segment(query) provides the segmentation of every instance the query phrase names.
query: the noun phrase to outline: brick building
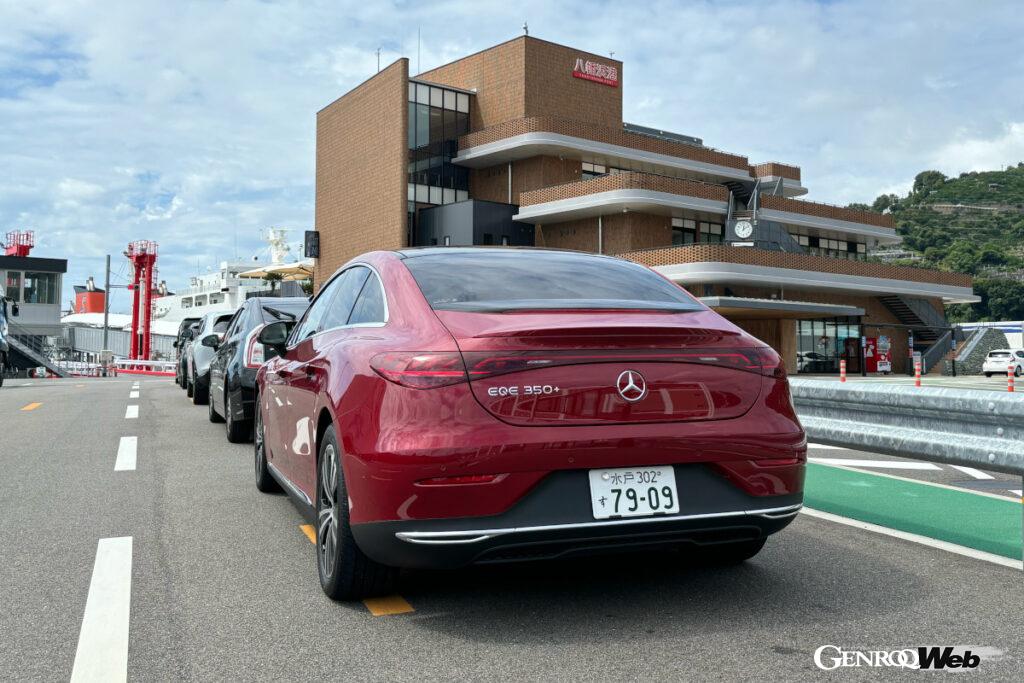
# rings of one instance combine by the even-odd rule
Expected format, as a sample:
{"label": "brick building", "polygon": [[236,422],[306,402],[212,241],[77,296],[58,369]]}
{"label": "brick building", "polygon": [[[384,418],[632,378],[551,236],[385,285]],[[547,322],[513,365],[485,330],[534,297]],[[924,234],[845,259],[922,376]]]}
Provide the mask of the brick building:
{"label": "brick building", "polygon": [[316,218],[321,247],[315,277],[320,283],[348,259],[369,250],[421,245],[522,245],[573,249],[619,255],[655,268],[716,310],[779,350],[792,372],[834,372],[845,358],[852,373],[874,364],[862,358],[861,336],[889,346],[895,373],[907,369],[912,344],[935,367],[951,346],[952,334],[943,314],[943,304],[977,301],[969,276],[867,261],[870,248],[899,242],[890,216],[795,199],[806,193],[798,166],[773,162],[752,164],[746,157],[707,147],[697,138],[626,123],[622,117],[623,63],[613,59],[523,36],[412,77],[407,58],[397,61],[317,113]]}

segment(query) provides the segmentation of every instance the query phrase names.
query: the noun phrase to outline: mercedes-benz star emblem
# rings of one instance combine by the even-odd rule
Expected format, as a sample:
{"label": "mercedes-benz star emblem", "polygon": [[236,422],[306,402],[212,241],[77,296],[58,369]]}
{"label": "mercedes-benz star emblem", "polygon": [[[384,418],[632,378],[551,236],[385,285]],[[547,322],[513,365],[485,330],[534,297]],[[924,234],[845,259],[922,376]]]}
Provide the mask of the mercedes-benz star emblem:
{"label": "mercedes-benz star emblem", "polygon": [[647,389],[645,379],[640,373],[630,370],[626,370],[621,373],[617,379],[616,385],[618,392],[623,399],[628,402],[635,402],[639,401],[645,397],[647,393]]}

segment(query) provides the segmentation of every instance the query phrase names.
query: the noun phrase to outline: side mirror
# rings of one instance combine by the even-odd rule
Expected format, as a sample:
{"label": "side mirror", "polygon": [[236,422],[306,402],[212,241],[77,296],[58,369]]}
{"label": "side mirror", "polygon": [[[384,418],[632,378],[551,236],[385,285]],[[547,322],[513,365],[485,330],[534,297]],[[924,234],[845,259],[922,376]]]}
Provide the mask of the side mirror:
{"label": "side mirror", "polygon": [[172,347],[176,349],[180,348],[179,347],[179,343],[176,339],[172,344]]}
{"label": "side mirror", "polygon": [[204,346],[211,348],[216,350],[219,346],[221,340],[217,334],[211,334],[202,338],[200,343]]}
{"label": "side mirror", "polygon": [[277,321],[266,325],[260,330],[257,340],[264,345],[274,350],[279,355],[283,355],[290,330],[289,325],[283,321]]}
{"label": "side mirror", "polygon": [[12,317],[16,317],[19,316],[20,312],[20,308],[19,304],[15,302],[12,306],[11,313]]}

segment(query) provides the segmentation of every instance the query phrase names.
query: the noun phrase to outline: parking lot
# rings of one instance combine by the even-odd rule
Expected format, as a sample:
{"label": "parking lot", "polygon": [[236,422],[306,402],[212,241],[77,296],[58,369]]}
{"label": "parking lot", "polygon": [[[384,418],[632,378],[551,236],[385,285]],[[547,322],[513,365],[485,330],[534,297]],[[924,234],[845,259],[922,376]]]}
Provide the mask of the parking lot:
{"label": "parking lot", "polygon": [[[0,540],[4,549],[1,680],[60,680],[125,666],[129,680],[305,680],[335,678],[406,680],[477,679],[644,679],[763,678],[803,680],[819,675],[812,653],[823,644],[883,650],[926,645],[971,645],[988,653],[980,671],[988,680],[1018,678],[1024,670],[1024,625],[1019,568],[804,514],[747,564],[726,568],[698,566],[679,554],[662,553],[405,574],[397,595],[367,603],[335,604],[321,592],[304,520],[286,496],[260,494],[253,485],[251,445],[232,445],[169,379],[13,382],[0,391],[0,417],[6,441],[0,456],[5,481],[0,498]],[[888,471],[906,477],[956,477],[936,482],[956,486],[974,477],[945,469]],[[868,459],[871,455],[812,449],[811,456]],[[994,496],[1017,502],[1008,478]],[[896,670],[871,670],[871,677],[905,675]]]}

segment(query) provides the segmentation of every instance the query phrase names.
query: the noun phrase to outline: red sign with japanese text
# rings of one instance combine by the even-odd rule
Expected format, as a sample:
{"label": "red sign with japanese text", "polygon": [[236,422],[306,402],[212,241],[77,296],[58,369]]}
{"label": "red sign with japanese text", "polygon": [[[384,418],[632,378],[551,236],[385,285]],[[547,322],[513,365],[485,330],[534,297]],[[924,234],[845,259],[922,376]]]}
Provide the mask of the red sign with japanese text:
{"label": "red sign with japanese text", "polygon": [[574,77],[592,81],[613,87],[618,87],[618,71],[617,67],[603,64],[582,58],[577,58],[575,64],[573,71]]}

